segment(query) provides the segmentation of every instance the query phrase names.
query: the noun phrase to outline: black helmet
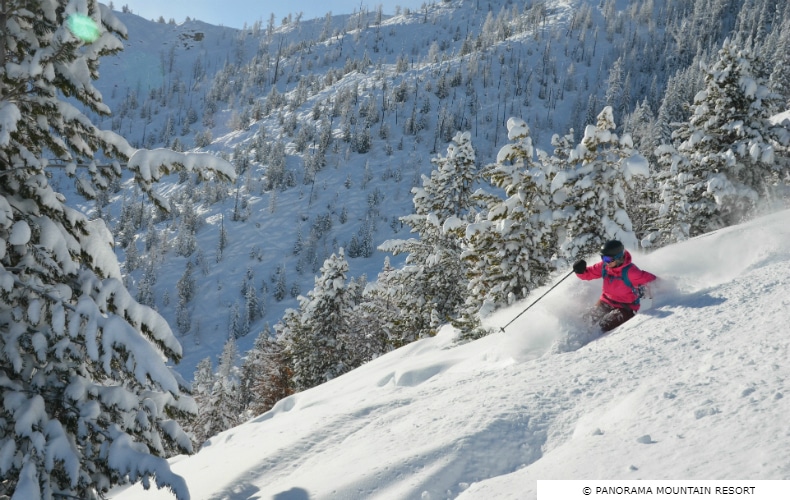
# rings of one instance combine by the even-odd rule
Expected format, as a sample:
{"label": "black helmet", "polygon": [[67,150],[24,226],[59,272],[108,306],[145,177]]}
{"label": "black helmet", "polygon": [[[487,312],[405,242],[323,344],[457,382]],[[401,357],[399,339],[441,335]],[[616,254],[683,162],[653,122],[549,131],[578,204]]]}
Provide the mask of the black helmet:
{"label": "black helmet", "polygon": [[624,254],[624,245],[620,241],[616,240],[609,240],[601,247],[600,251],[600,255],[618,259]]}

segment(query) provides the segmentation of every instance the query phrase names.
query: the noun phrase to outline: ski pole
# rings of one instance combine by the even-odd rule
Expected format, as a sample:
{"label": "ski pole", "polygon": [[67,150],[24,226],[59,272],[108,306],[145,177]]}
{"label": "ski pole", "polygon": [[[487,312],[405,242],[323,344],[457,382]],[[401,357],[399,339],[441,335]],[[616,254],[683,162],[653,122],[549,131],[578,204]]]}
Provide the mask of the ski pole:
{"label": "ski pole", "polygon": [[501,331],[504,332],[506,328],[514,322],[528,310],[544,297],[566,279],[574,273],[571,271],[550,288],[537,299],[528,306],[509,322],[505,325],[500,328]]}

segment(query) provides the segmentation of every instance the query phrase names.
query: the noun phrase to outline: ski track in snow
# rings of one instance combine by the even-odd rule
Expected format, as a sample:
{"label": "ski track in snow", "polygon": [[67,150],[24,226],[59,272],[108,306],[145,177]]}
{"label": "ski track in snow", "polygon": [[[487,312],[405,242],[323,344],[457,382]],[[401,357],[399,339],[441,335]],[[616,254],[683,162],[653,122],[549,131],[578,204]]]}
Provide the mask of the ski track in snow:
{"label": "ski track in snow", "polygon": [[[195,499],[440,499],[536,499],[536,479],[790,479],[790,451],[787,447],[790,382],[787,291],[790,273],[790,229],[784,224],[790,211],[635,257],[636,264],[661,276],[652,307],[610,334],[570,352],[552,354],[551,345],[578,325],[577,316],[598,297],[601,282],[581,282],[572,276],[506,330],[458,347],[448,326],[434,338],[412,343],[326,384],[282,400],[272,411],[215,437],[195,456],[174,461],[174,471],[185,476]],[[505,325],[533,299],[494,314],[489,320],[492,325]],[[140,498],[139,486],[114,492],[116,499]],[[170,498],[166,492],[150,492],[145,498]]]}

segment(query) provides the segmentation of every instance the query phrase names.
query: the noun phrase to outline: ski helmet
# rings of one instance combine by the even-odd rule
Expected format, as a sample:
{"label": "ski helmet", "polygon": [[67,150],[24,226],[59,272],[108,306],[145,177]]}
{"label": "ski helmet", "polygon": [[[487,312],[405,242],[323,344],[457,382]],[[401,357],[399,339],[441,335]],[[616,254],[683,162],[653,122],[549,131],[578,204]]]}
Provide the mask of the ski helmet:
{"label": "ski helmet", "polygon": [[601,247],[600,254],[604,256],[610,257],[616,259],[621,258],[625,250],[623,245],[620,241],[616,240],[609,240]]}

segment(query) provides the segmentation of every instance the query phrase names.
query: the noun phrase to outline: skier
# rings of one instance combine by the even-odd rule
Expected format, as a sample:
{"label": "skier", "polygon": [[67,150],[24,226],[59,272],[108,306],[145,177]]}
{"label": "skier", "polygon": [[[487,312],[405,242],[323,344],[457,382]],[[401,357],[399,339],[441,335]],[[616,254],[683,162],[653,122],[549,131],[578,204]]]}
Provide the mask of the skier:
{"label": "skier", "polygon": [[602,294],[597,303],[585,316],[591,325],[596,325],[601,328],[601,333],[608,332],[632,318],[639,309],[639,302],[641,287],[655,280],[657,276],[637,268],[632,262],[631,255],[619,240],[609,240],[601,248],[601,261],[587,268],[586,260],[579,260],[573,264],[573,270],[581,280],[590,280],[604,278]]}

